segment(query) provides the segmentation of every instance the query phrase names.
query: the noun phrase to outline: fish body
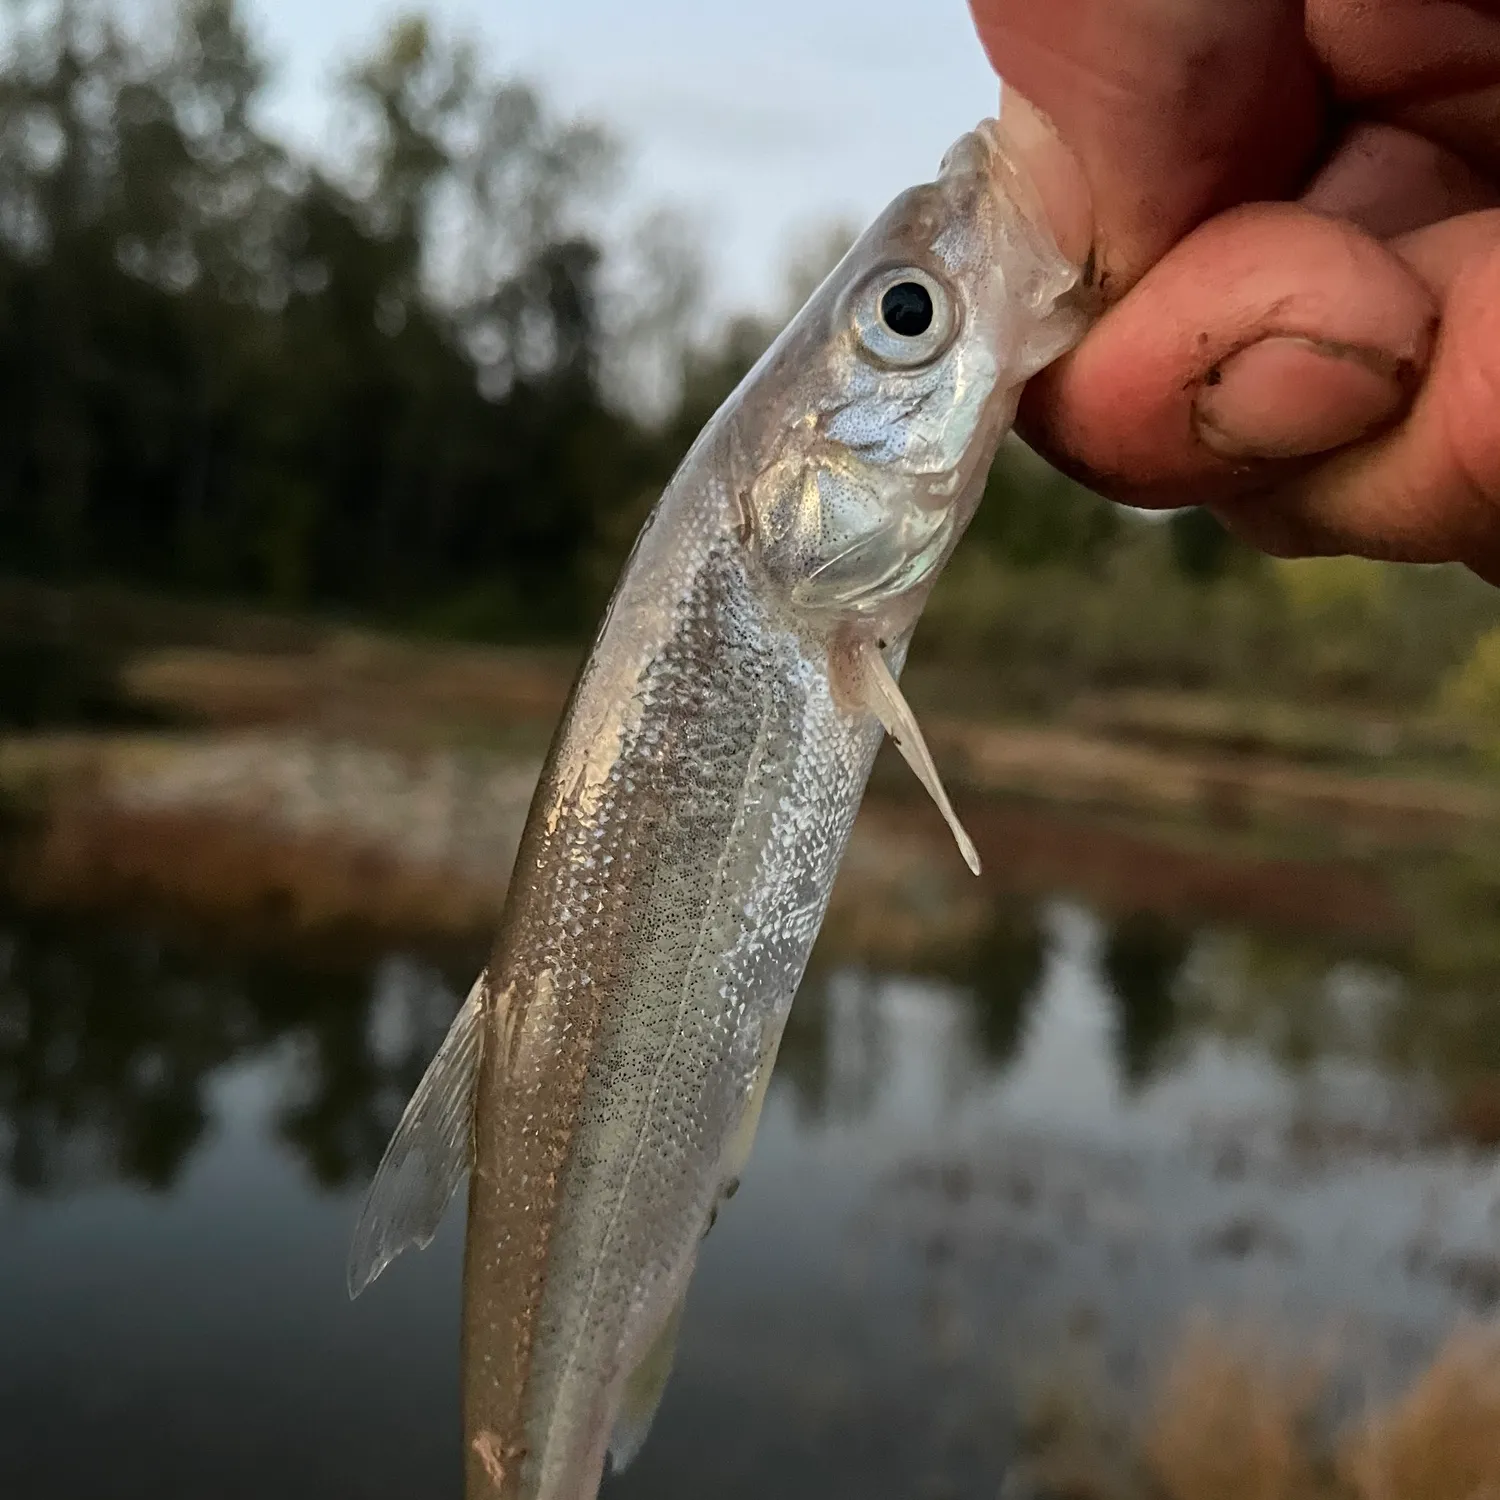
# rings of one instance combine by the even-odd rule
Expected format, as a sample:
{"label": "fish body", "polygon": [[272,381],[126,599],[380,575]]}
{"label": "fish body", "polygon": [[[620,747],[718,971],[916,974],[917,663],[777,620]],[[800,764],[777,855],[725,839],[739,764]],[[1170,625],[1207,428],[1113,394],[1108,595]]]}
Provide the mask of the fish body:
{"label": "fish body", "polygon": [[356,1235],[350,1287],[357,1291],[408,1243],[426,1243],[465,1168],[471,1171],[463,1296],[466,1493],[474,1500],[593,1500],[609,1457],[626,1463],[644,1438],[667,1375],[678,1318],[702,1238],[745,1163],[785,1020],[817,934],[880,739],[889,730],[959,831],[896,681],[923,602],[971,515],[1025,379],[1075,340],[1082,323],[1066,302],[1079,274],[1052,245],[997,124],[986,122],[950,149],[937,180],[901,195],[863,236],[705,429],[643,529],[567,707],[531,807],[493,956],[396,1132]]}

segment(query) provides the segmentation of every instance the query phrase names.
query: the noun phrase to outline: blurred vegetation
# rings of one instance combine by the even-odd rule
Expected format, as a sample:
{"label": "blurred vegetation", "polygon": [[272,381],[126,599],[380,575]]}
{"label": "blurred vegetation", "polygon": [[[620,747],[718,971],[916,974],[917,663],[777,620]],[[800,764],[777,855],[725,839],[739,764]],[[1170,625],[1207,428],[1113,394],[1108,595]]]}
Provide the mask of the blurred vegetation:
{"label": "blurred vegetation", "polygon": [[1010,703],[1019,708],[1052,708],[1090,691],[1161,688],[1381,711],[1436,707],[1448,673],[1467,660],[1498,615],[1495,590],[1457,568],[1380,564],[1347,557],[1287,561],[1262,558],[1221,531],[1206,512],[1178,512],[1163,520],[1127,516],[1055,475],[1016,442],[999,457],[970,539],[956,555],[925,617],[919,649],[923,655],[979,661]]}
{"label": "blurred vegetation", "polygon": [[1500,625],[1480,635],[1466,656],[1446,674],[1441,685],[1440,705],[1447,716],[1474,731],[1495,761],[1500,762]]}
{"label": "blurred vegetation", "polygon": [[[106,0],[46,0],[8,8],[0,64],[0,554],[6,572],[51,582],[114,581],[153,591],[344,614],[469,637],[579,639],[593,621],[641,519],[695,433],[768,341],[781,314],[732,318],[707,336],[702,272],[689,237],[666,213],[649,213],[635,233],[603,233],[600,207],[622,179],[621,152],[598,125],[559,118],[530,85],[492,74],[475,50],[410,17],[343,74],[343,151],[302,160],[262,127],[259,104],[270,75],[234,0],[179,0],[148,13]],[[1086,688],[1151,685],[1407,706],[1442,698],[1453,712],[1496,720],[1496,666],[1475,645],[1494,620],[1493,594],[1453,569],[1389,569],[1338,559],[1283,565],[1249,555],[1204,512],[1143,521],[1071,485],[1015,442],[1002,452],[972,536],[939,591],[921,651],[985,665],[999,690],[1019,706],[1056,703]],[[795,247],[787,273],[788,308],[800,301],[851,237],[835,226]]]}
{"label": "blurred vegetation", "polygon": [[[212,1111],[208,1096],[214,1073],[233,1061],[291,1047],[297,1063],[276,1115],[277,1132],[320,1186],[331,1187],[369,1178],[403,1106],[453,1015],[453,990],[428,962],[388,957],[378,966],[287,957],[273,952],[239,953],[219,942],[174,940],[161,932],[62,914],[19,913],[5,905],[0,912],[0,1180],[22,1194],[43,1195],[113,1181],[166,1191],[204,1143]],[[471,953],[448,958],[453,984],[475,962]],[[383,1004],[402,1024],[381,1031],[372,1018]]]}
{"label": "blurred vegetation", "polygon": [[462,625],[564,632],[580,625],[586,554],[626,496],[660,482],[671,444],[603,398],[602,252],[582,223],[612,173],[613,146],[596,127],[557,120],[529,87],[488,77],[472,49],[438,38],[422,20],[404,20],[342,81],[352,140],[342,175],[293,158],[255,123],[267,71],[232,0],[182,0],[168,35],[132,32],[116,7],[66,0],[12,12],[0,96],[0,545],[8,568],[53,580],[111,576],[161,589],[218,592],[289,606],[336,605],[412,618],[432,609]]}

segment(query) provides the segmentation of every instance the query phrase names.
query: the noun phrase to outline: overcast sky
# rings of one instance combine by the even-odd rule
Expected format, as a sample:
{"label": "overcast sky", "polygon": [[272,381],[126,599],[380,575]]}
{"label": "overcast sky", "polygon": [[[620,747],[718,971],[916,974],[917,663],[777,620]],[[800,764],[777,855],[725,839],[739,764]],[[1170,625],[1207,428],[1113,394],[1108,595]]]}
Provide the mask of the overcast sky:
{"label": "overcast sky", "polygon": [[[839,217],[866,221],[905,185],[931,177],[947,144],[995,106],[997,85],[971,30],[965,0],[635,0],[427,0],[426,13],[480,40],[494,70],[531,78],[562,111],[586,113],[611,126],[628,149],[632,201],[676,205],[699,224],[721,304],[765,304],[775,294],[789,241],[798,231]],[[298,143],[316,145],[327,126],[333,70],[355,52],[366,50],[395,15],[415,7],[358,0],[244,0],[253,24],[278,65],[280,83],[270,105],[274,122]]]}

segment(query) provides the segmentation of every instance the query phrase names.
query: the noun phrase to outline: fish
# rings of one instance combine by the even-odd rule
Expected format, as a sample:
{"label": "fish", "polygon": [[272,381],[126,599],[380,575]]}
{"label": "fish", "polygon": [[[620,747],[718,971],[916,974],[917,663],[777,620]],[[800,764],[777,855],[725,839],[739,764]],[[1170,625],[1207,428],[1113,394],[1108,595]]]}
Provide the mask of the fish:
{"label": "fish", "polygon": [[1083,269],[1060,251],[1018,149],[998,120],[985,120],[950,147],[934,180],[900,194],[857,241],[703,429],[643,527],[574,686],[529,810],[492,955],[401,1119],[370,1189],[350,1253],[349,1286],[355,1296],[404,1248],[429,1244],[454,1191],[469,1176],[461,1319],[466,1493],[470,1500],[593,1500],[608,1464],[621,1468],[640,1450],[660,1402],[700,1244],[746,1165],[789,1009],[804,973],[879,745],[889,735],[927,789],[976,874],[980,857],[957,816],[898,682],[919,614],[973,513],[1026,381],[1078,341],[1087,320],[1077,294]]}

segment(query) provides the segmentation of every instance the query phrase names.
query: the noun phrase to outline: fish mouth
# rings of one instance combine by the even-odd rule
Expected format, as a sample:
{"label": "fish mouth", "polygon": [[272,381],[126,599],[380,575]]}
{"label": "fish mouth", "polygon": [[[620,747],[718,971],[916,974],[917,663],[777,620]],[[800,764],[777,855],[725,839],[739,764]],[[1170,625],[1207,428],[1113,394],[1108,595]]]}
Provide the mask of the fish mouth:
{"label": "fish mouth", "polygon": [[942,158],[939,171],[939,180],[959,177],[994,176],[996,163],[1004,155],[1002,126],[996,118],[986,117],[952,144]]}
{"label": "fish mouth", "polygon": [[952,144],[942,158],[936,184],[957,201],[972,200],[977,193],[990,202],[991,211],[1003,211],[1003,205],[1010,205],[1031,223],[1034,230],[1047,231],[1048,221],[1043,199],[1024,154],[1019,150],[1010,130],[998,119],[986,117]]}
{"label": "fish mouth", "polygon": [[1007,200],[1075,266],[1082,266],[1091,248],[1095,229],[1090,190],[1078,159],[1056,134],[1049,121],[1024,98],[1008,90],[1001,118],[987,117],[953,143],[942,159],[938,180],[953,189],[973,191],[975,184],[994,197]]}

